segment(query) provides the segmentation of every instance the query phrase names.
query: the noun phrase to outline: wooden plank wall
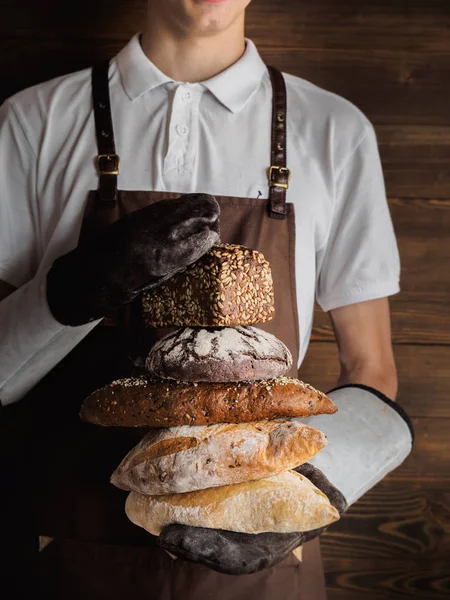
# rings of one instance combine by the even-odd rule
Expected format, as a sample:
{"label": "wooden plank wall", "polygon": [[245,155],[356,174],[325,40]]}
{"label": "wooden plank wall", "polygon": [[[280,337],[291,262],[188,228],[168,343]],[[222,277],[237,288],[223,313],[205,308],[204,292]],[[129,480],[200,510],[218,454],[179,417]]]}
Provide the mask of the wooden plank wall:
{"label": "wooden plank wall", "polygon": [[[450,0],[254,0],[248,9],[247,34],[256,42],[265,61],[348,98],[365,112],[376,128],[385,174],[387,190],[402,259],[402,293],[392,299],[393,335],[400,378],[399,400],[415,422],[417,440],[413,453],[401,467],[354,506],[343,519],[324,535],[322,544],[330,600],[443,599],[450,595],[450,378],[450,44]],[[146,0],[79,0],[74,4],[53,0],[1,0],[0,101],[21,88],[70,71],[77,70],[116,53],[139,28],[145,13]],[[337,352],[327,316],[317,311],[311,345],[300,375],[324,390],[331,388],[338,373]]]}

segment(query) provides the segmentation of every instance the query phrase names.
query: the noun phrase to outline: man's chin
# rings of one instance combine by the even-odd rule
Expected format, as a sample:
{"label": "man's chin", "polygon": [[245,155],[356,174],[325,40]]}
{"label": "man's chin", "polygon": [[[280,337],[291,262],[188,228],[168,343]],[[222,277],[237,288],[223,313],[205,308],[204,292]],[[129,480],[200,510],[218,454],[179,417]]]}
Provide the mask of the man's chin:
{"label": "man's chin", "polygon": [[228,29],[244,11],[248,3],[243,0],[171,0],[175,9],[177,4],[179,12],[185,14],[181,17],[184,22],[187,30],[194,34],[206,36],[220,33]]}

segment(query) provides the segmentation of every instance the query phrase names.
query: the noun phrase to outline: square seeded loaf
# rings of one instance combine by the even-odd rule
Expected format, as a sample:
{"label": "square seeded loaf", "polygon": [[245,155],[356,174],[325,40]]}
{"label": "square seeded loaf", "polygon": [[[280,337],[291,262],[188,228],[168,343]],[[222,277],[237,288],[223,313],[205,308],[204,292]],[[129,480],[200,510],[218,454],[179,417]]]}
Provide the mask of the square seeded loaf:
{"label": "square seeded loaf", "polygon": [[275,313],[273,284],[270,266],[268,262],[260,252],[238,245],[216,245],[200,259],[170,279],[142,297],[144,323],[150,327],[195,326],[225,326],[248,325],[270,321]]}

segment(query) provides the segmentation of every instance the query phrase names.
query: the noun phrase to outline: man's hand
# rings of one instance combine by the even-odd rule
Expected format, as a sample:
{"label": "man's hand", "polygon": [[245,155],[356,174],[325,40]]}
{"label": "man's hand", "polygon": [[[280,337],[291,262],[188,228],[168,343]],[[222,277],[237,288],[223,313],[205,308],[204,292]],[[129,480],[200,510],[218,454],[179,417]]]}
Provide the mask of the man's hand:
{"label": "man's hand", "polygon": [[54,318],[64,325],[81,325],[108,315],[113,310],[131,301],[143,291],[156,286],[201,257],[219,240],[219,206],[213,196],[205,194],[187,194],[179,198],[164,200],[127,215],[104,230],[94,239],[78,247],[55,261],[47,276],[47,301]]}
{"label": "man's hand", "polygon": [[391,330],[388,298],[381,298],[337,308],[330,311],[330,317],[338,344],[341,370],[337,385],[356,384],[362,384],[375,388],[394,401],[397,391],[397,375],[391,340]]}

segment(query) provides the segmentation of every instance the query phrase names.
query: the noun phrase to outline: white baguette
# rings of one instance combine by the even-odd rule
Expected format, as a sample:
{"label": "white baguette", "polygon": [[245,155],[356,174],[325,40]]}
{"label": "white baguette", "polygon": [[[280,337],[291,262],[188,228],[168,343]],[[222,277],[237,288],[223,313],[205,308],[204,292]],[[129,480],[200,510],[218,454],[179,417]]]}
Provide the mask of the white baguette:
{"label": "white baguette", "polygon": [[327,525],[339,519],[339,513],[330,503],[327,497],[306,478],[293,471],[287,471],[270,478],[182,494],[175,494],[163,496],[146,496],[132,491],[128,496],[125,505],[126,514],[131,521],[157,537],[164,526],[174,523],[255,534],[265,532],[287,532],[307,531]]}
{"label": "white baguette", "polygon": [[265,478],[301,465],[326,446],[327,440],[323,433],[298,421],[284,420],[274,420],[235,424],[220,424],[208,426],[186,426],[158,429],[151,432],[126,456],[111,476],[111,481],[116,487],[148,495],[181,493]]}

